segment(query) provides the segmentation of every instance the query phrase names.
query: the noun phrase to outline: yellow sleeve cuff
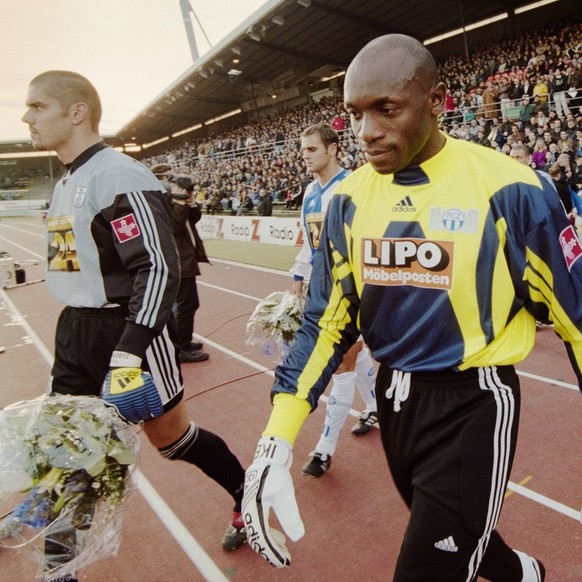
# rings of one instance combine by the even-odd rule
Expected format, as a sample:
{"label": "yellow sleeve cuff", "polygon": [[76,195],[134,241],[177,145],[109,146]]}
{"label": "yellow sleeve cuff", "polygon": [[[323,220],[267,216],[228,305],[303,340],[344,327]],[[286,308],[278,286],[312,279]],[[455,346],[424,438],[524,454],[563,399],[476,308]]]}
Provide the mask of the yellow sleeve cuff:
{"label": "yellow sleeve cuff", "polygon": [[300,430],[311,409],[309,402],[287,393],[278,393],[273,400],[273,410],[266,428],[262,436],[276,436],[287,440],[293,445]]}

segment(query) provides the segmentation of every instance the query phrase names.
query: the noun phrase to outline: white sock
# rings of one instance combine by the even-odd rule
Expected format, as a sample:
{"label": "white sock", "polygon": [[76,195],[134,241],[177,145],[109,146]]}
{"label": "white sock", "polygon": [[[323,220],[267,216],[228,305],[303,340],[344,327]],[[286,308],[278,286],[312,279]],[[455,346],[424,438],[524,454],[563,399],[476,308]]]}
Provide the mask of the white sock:
{"label": "white sock", "polygon": [[541,582],[542,580],[541,572],[537,560],[526,554],[522,552],[517,550],[513,550],[519,558],[521,563],[523,574],[521,582]]}
{"label": "white sock", "polygon": [[357,354],[355,369],[357,376],[356,386],[365,404],[365,411],[377,411],[376,394],[375,396],[376,368],[368,349],[365,345],[362,350]]}
{"label": "white sock", "polygon": [[326,416],[323,431],[317,444],[315,450],[320,453],[332,456],[335,452],[339,436],[347,418],[354,399],[356,379],[356,372],[347,372],[340,374],[334,374],[332,388],[328,397],[326,408]]}

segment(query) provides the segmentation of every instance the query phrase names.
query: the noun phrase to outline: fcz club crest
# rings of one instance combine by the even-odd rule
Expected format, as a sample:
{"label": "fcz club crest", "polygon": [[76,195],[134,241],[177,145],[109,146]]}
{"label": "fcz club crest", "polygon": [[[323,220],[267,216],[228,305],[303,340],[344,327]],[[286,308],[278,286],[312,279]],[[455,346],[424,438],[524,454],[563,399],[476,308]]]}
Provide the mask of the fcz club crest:
{"label": "fcz club crest", "polygon": [[123,243],[140,236],[140,231],[134,215],[130,214],[113,221],[111,224],[119,242]]}

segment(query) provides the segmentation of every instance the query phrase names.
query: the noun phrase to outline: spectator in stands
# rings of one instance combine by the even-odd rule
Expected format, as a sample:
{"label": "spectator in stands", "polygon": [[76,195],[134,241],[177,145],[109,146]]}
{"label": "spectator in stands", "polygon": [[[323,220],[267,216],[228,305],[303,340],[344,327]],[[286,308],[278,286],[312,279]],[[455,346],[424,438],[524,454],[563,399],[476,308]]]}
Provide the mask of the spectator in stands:
{"label": "spectator in stands", "polygon": [[507,76],[504,75],[501,82],[499,86],[500,112],[502,117],[508,115],[508,111],[512,104],[510,93],[511,89],[511,84]]}
{"label": "spectator in stands", "polygon": [[547,103],[542,101],[539,95],[534,95],[532,104],[533,108],[533,112],[536,117],[536,122],[542,125],[544,124],[549,112]]}
{"label": "spectator in stands", "polygon": [[273,206],[273,201],[272,197],[264,187],[259,190],[259,201],[257,205],[257,212],[259,216],[272,216]]}
{"label": "spectator in stands", "polygon": [[574,142],[577,138],[577,132],[579,131],[579,127],[573,115],[570,113],[567,117],[565,130],[568,137]]}
{"label": "spectator in stands", "polygon": [[488,82],[482,96],[484,108],[485,118],[488,119],[493,119],[498,117],[499,113],[499,106],[498,102],[500,96],[497,84],[492,82]]}
{"label": "spectator in stands", "polygon": [[538,137],[535,144],[534,149],[531,155],[531,160],[534,168],[540,170],[547,164],[548,147],[546,143],[542,137]]}
{"label": "spectator in stands", "polygon": [[451,130],[448,132],[450,136],[455,138],[460,139],[462,135],[460,125],[458,121],[453,121]]}
{"label": "spectator in stands", "polygon": [[206,202],[206,212],[211,215],[218,214],[223,211],[222,199],[218,193],[212,192],[209,196],[208,200]]}
{"label": "spectator in stands", "polygon": [[275,148],[276,153],[280,153],[284,151],[285,139],[285,137],[283,133],[280,128],[278,128],[275,134],[274,140]]}
{"label": "spectator in stands", "polygon": [[533,96],[537,95],[543,103],[548,103],[549,99],[549,88],[543,76],[539,75],[536,82],[532,92]]}
{"label": "spectator in stands", "polygon": [[582,192],[582,153],[576,157],[575,165],[573,169],[573,176],[572,181],[573,189],[577,192]]}
{"label": "spectator in stands", "polygon": [[557,191],[567,213],[571,212],[573,207],[572,196],[570,189],[575,186],[575,175],[572,168],[572,163],[570,155],[566,153],[558,154],[556,163],[551,165],[548,169],[548,173],[552,176]]}
{"label": "spectator in stands", "polygon": [[534,108],[533,104],[529,102],[529,97],[523,97],[520,102],[520,105],[518,114],[518,118],[521,124],[521,130],[525,129],[526,125],[529,124],[534,114]]}
{"label": "spectator in stands", "polygon": [[451,92],[447,91],[446,100],[445,98],[444,116],[446,122],[454,118],[456,107],[454,98]]}
{"label": "spectator in stands", "polygon": [[345,120],[342,114],[338,113],[338,114],[334,116],[331,122],[331,126],[334,131],[342,133],[346,128],[346,125]]}
{"label": "spectator in stands", "polygon": [[560,68],[555,70],[551,84],[550,89],[556,112],[560,119],[564,118],[569,112],[568,101],[566,93],[568,86],[568,78],[566,74],[564,74]]}
{"label": "spectator in stands", "polygon": [[495,146],[490,146],[495,148],[502,146],[505,141],[505,136],[503,136],[503,131],[499,122],[499,118],[495,118],[491,120],[491,125],[487,137],[490,143],[495,141]]}
{"label": "spectator in stands", "polygon": [[573,139],[569,137],[567,130],[563,129],[560,132],[559,138],[557,142],[558,151],[561,153],[564,152],[573,152],[575,148]]}
{"label": "spectator in stands", "polygon": [[236,211],[236,216],[241,216],[249,213],[253,211],[254,207],[254,203],[247,188],[245,188],[240,191],[242,195],[240,200],[240,204]]}
{"label": "spectator in stands", "polygon": [[567,86],[568,84],[567,96],[569,109],[573,110],[579,107],[582,102],[582,55],[575,64],[573,61],[573,66],[569,67],[568,79]]}
{"label": "spectator in stands", "polygon": [[521,144],[515,144],[512,148],[509,154],[511,158],[515,159],[517,161],[522,164],[527,165],[531,167],[532,163],[531,154],[528,146]]}
{"label": "spectator in stands", "polygon": [[234,190],[230,198],[230,206],[232,215],[237,215],[238,211],[240,207],[241,201],[244,195],[244,187],[240,186],[235,193]]}

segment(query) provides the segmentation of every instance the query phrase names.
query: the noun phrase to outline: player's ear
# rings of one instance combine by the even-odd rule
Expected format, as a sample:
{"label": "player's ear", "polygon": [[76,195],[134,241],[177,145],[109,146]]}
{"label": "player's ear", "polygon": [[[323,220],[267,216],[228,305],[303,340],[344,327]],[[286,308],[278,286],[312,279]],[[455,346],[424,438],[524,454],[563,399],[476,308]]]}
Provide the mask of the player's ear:
{"label": "player's ear", "polygon": [[70,113],[73,125],[78,125],[82,123],[87,117],[89,112],[89,106],[84,102],[78,102],[70,105]]}
{"label": "player's ear", "polygon": [[443,82],[439,82],[431,89],[429,97],[430,99],[430,107],[433,114],[437,116],[443,112],[444,110],[445,99],[447,90],[445,85]]}

